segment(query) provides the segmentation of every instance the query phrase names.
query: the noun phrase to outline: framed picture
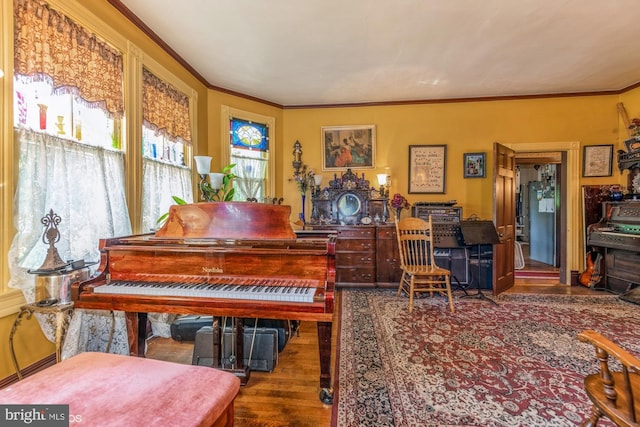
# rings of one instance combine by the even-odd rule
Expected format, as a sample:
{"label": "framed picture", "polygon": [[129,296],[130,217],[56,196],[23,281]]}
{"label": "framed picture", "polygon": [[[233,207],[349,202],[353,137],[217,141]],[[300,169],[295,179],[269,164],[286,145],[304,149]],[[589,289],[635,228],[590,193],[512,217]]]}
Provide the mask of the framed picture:
{"label": "framed picture", "polygon": [[409,145],[409,184],[408,193],[422,194],[435,193],[445,193],[446,145]]}
{"label": "framed picture", "polygon": [[583,146],[583,177],[601,177],[612,176],[613,145],[595,145],[591,146]]}
{"label": "framed picture", "polygon": [[485,153],[463,153],[463,162],[464,178],[484,178],[486,173],[486,166]]}
{"label": "framed picture", "polygon": [[375,125],[359,125],[355,126],[347,126],[325,127],[321,127],[321,136],[323,155],[323,170],[335,170],[349,168],[355,169],[370,168],[374,168],[375,150]]}

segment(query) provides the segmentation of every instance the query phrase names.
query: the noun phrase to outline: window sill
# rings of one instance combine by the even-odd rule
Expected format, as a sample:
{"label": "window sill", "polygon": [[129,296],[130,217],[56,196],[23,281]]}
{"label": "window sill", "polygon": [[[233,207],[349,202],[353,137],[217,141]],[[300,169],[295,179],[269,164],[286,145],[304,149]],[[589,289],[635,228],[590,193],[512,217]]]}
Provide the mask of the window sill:
{"label": "window sill", "polygon": [[8,316],[18,312],[20,307],[26,302],[22,293],[20,290],[12,290],[7,292],[0,295],[0,318]]}

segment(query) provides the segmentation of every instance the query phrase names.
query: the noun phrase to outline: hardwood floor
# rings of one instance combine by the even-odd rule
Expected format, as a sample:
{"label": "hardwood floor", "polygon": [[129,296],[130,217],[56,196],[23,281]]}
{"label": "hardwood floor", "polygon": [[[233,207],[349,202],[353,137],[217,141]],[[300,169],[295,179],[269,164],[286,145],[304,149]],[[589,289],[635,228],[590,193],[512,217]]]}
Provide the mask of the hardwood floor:
{"label": "hardwood floor", "polygon": [[523,255],[524,267],[515,271],[515,278],[525,278],[534,276],[555,277],[559,278],[560,270],[559,268],[530,258],[530,247],[529,243],[523,242],[518,242],[520,246]]}
{"label": "hardwood floor", "polygon": [[[251,372],[247,385],[241,387],[239,394],[235,401],[235,414],[234,419],[236,427],[257,427],[302,426],[317,427],[330,426],[332,406],[324,404],[319,400],[319,383],[318,342],[315,322],[301,322],[299,334],[292,337],[279,355],[279,362],[273,372]],[[170,339],[154,338],[148,344],[147,357],[157,359],[190,364],[192,359],[193,342],[178,342]],[[334,321],[334,340],[332,360],[335,359],[337,321]]]}
{"label": "hardwood floor", "polygon": [[[319,400],[319,377],[318,354],[316,326],[314,322],[301,322],[299,336],[293,336],[279,356],[279,363],[273,372],[252,372],[248,384],[241,387],[239,394],[235,401],[235,427],[271,427],[290,426],[327,427],[331,426],[332,406],[324,404]],[[514,287],[506,292],[517,293],[550,294],[586,294],[599,292],[582,286],[571,286],[558,284],[558,279],[517,279]],[[155,338],[149,341],[147,357],[181,363],[191,364],[193,342],[179,342],[169,339]],[[335,360],[337,329],[337,319],[334,318],[333,338],[334,342],[332,360]]]}

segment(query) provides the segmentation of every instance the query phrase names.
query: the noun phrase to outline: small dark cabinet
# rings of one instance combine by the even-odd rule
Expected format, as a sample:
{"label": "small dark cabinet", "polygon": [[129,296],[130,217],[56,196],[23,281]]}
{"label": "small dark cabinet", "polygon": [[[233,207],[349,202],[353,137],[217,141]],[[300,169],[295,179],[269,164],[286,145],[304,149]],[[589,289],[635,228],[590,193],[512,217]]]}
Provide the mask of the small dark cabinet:
{"label": "small dark cabinet", "polygon": [[313,230],[334,231],[337,237],[336,244],[336,284],[340,287],[363,287],[370,288],[379,286],[388,287],[394,287],[398,285],[401,273],[395,228],[394,224],[382,224],[351,226],[331,225],[307,225],[304,229]]}

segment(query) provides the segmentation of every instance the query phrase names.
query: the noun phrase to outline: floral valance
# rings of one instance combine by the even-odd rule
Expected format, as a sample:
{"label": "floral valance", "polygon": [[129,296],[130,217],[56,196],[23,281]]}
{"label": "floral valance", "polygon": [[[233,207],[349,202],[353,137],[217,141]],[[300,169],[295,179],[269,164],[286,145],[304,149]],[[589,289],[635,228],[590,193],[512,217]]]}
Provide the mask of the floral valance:
{"label": "floral valance", "polygon": [[15,72],[36,79],[49,77],[53,80],[56,90],[72,92],[90,104],[101,103],[107,112],[117,117],[122,116],[124,111],[123,84],[123,59],[122,54],[92,33],[63,14],[51,8],[48,4],[38,0],[14,0],[15,38]]}
{"label": "floral valance", "polygon": [[145,68],[143,68],[143,119],[146,125],[160,133],[164,133],[173,139],[178,139],[187,144],[191,144],[191,131],[189,115],[189,98],[169,84],[153,74]]}

